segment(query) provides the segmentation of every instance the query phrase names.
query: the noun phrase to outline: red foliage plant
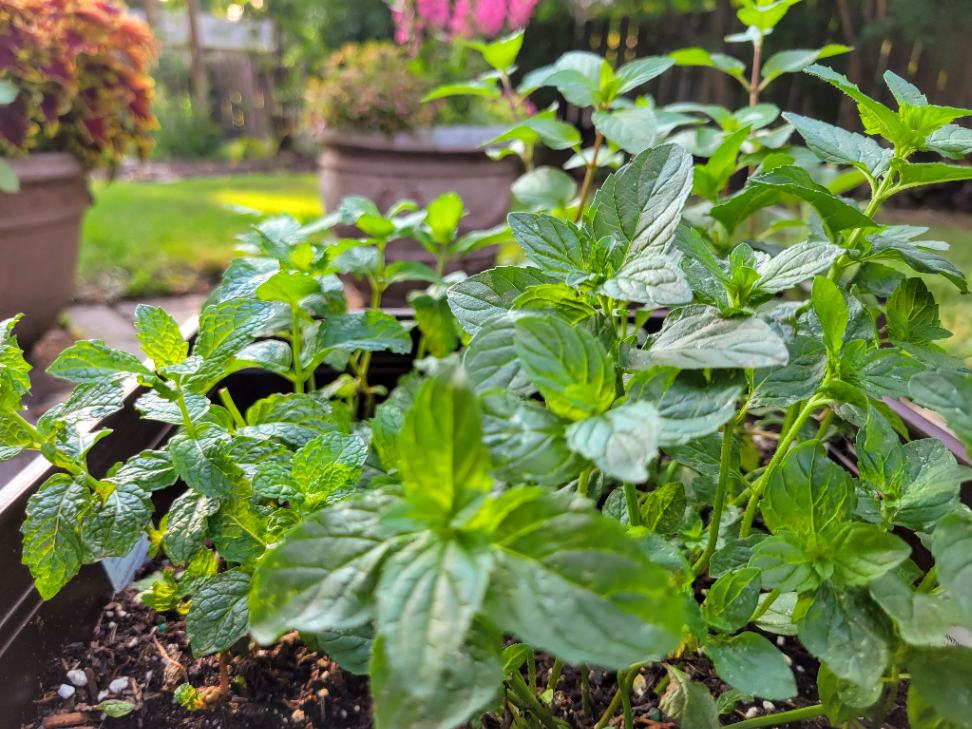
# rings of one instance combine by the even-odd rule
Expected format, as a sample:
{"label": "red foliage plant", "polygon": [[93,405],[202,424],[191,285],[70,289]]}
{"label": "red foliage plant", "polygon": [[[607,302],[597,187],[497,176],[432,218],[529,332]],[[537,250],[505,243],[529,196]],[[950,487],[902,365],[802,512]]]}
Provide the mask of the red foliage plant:
{"label": "red foliage plant", "polygon": [[0,78],[13,84],[19,93],[11,104],[0,108],[0,152],[5,156],[21,156],[33,151],[61,151],[73,153],[86,168],[115,167],[128,152],[143,156],[149,151],[156,122],[152,113],[153,81],[147,72],[156,55],[156,43],[147,25],[126,12],[125,8],[107,0],[0,0]]}

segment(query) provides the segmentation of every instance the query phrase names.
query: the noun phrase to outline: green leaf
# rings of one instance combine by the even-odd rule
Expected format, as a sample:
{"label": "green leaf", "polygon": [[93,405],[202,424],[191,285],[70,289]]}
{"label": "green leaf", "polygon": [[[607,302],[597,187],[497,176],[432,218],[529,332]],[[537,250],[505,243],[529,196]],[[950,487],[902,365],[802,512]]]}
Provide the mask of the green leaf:
{"label": "green leaf", "polygon": [[450,514],[461,508],[472,498],[491,487],[489,455],[482,441],[481,420],[478,401],[466,381],[458,374],[440,376],[425,382],[419,390],[405,416],[404,424],[398,438],[399,466],[406,495],[411,499],[431,505],[435,511]]}
{"label": "green leaf", "polygon": [[555,487],[569,482],[578,476],[584,465],[584,460],[570,451],[567,444],[564,420],[538,403],[520,399],[507,392],[496,392],[483,396],[483,441],[489,449],[496,475],[508,483],[533,483]]}
{"label": "green leaf", "polygon": [[500,641],[490,633],[477,626],[467,643],[451,655],[450,661],[436,677],[436,684],[430,687],[413,676],[403,676],[391,669],[391,664],[384,640],[380,637],[373,643],[373,656],[370,668],[370,679],[374,703],[375,725],[381,729],[412,729],[416,727],[431,729],[451,729],[462,725],[494,703],[503,680],[502,663],[500,659]]}
{"label": "green leaf", "polygon": [[641,303],[648,308],[656,308],[690,303],[693,298],[692,291],[680,267],[677,260],[656,255],[642,255],[627,260],[617,273],[600,287],[599,293],[621,301]]}
{"label": "green leaf", "polygon": [[378,568],[385,556],[396,547],[393,530],[381,523],[381,514],[394,500],[380,491],[368,491],[344,500],[310,515],[273,550],[268,550],[257,565],[250,594],[251,632],[259,642],[270,643],[289,630],[311,631],[350,629],[365,625],[373,616],[373,598]]}
{"label": "green leaf", "polygon": [[611,111],[598,110],[593,112],[591,119],[595,127],[603,136],[617,147],[633,155],[640,154],[654,145],[657,136],[654,112],[650,108],[638,106]]}
{"label": "green leaf", "polygon": [[872,247],[872,258],[879,260],[891,259],[903,261],[915,271],[941,275],[952,283],[963,293],[968,293],[968,288],[964,274],[946,259],[934,252],[948,246],[931,241],[913,240],[927,229],[907,226],[889,226],[882,233],[869,237]]}
{"label": "green leaf", "polygon": [[559,416],[574,420],[598,414],[609,408],[615,397],[615,370],[613,360],[598,340],[584,329],[578,328],[552,316],[525,316],[515,320],[515,346],[518,357],[527,375],[543,396],[548,407]]}
{"label": "green leaf", "polygon": [[273,312],[272,306],[265,302],[243,299],[230,299],[217,304],[206,306],[201,313],[199,321],[199,332],[192,352],[208,361],[198,377],[217,377],[222,364],[233,356],[251,341],[256,332],[268,324]]}
{"label": "green leaf", "polygon": [[757,602],[761,589],[760,571],[749,566],[722,575],[709,589],[701,606],[702,616],[706,623],[721,632],[732,633],[748,624],[757,606]]}
{"label": "green leaf", "polygon": [[128,701],[116,699],[107,699],[102,701],[92,708],[103,713],[110,718],[120,718],[128,715],[135,709],[135,705]]}
{"label": "green leaf", "polygon": [[79,384],[96,384],[107,378],[115,378],[126,377],[133,374],[140,375],[150,375],[151,371],[141,364],[136,357],[126,352],[109,347],[101,340],[81,340],[64,350],[48,368],[47,372],[53,376]]}
{"label": "green leaf", "polygon": [[797,536],[786,532],[779,535],[764,539],[753,548],[749,564],[760,571],[764,586],[777,589],[783,592],[803,592],[814,588],[819,581],[812,564]]}
{"label": "green leaf", "polygon": [[929,438],[906,443],[903,448],[908,464],[907,478],[903,479],[900,495],[893,505],[893,519],[895,523],[917,531],[926,532],[944,516],[954,511],[958,501],[962,484],[970,479],[972,472],[968,467],[958,465],[954,456],[940,440]]}
{"label": "green leaf", "polygon": [[735,404],[743,389],[731,380],[708,382],[683,375],[679,377],[661,394],[652,391],[651,382],[642,385],[651,375],[651,371],[635,374],[628,383],[629,397],[647,400],[654,403],[660,416],[659,444],[663,447],[684,443],[715,432],[735,414]]}
{"label": "green leaf", "polygon": [[704,685],[692,681],[680,670],[670,665],[666,667],[669,677],[669,682],[660,700],[660,706],[665,715],[675,720],[685,729],[718,729],[720,725],[717,706],[711,695]]}
{"label": "green leaf", "polygon": [[883,575],[906,560],[910,556],[911,548],[901,539],[876,525],[856,522],[841,525],[828,536],[828,547],[833,553],[832,561],[834,566],[833,578],[836,583],[847,585],[866,585]]}
{"label": "green leaf", "polygon": [[506,71],[514,64],[522,46],[524,37],[524,30],[519,30],[488,43],[471,43],[470,45],[480,51],[485,61],[493,68],[499,71]]}
{"label": "green leaf", "polygon": [[214,577],[202,586],[194,595],[186,619],[186,631],[194,657],[199,657],[228,649],[247,633],[249,618],[247,599],[250,586],[250,574],[237,570],[229,570]]}
{"label": "green leaf", "polygon": [[895,571],[891,571],[869,584],[869,593],[875,601],[893,621],[901,637],[906,643],[916,646],[947,646],[949,631],[956,625],[961,624],[961,617],[957,604],[948,595],[917,592],[911,586],[907,578]]}
{"label": "green leaf", "polygon": [[912,677],[913,686],[927,702],[941,717],[962,727],[972,727],[972,694],[968,690],[968,686],[972,684],[972,649],[960,645],[943,648],[913,649],[908,652],[906,661]]}
{"label": "green leaf", "polygon": [[494,388],[505,389],[514,394],[527,395],[534,393],[535,389],[527,377],[516,354],[514,339],[516,315],[511,313],[494,317],[478,330],[463,354],[463,366],[476,392],[482,392]]}
{"label": "green leaf", "polygon": [[752,632],[745,632],[730,638],[713,640],[705,644],[704,651],[712,661],[718,675],[731,686],[746,693],[776,700],[788,699],[797,695],[797,687],[792,672],[784,656],[767,638]]}
{"label": "green leaf", "polygon": [[397,681],[404,684],[410,678],[413,685],[412,691],[418,695],[434,693],[454,654],[464,646],[485,596],[492,566],[492,553],[487,544],[439,538],[429,531],[389,558],[382,568],[382,574],[376,589],[378,631],[387,650],[385,670],[397,675]]}
{"label": "green leaf", "polygon": [[972,620],[972,515],[967,511],[960,511],[949,515],[942,519],[932,534],[931,549],[936,561],[939,582],[957,601],[967,620]]}
{"label": "green leaf", "polygon": [[840,678],[862,687],[867,687],[879,681],[888,662],[889,652],[887,631],[876,613],[876,608],[866,595],[854,590],[836,591],[824,582],[817,591],[812,602],[798,622],[798,634],[801,641],[810,653],[827,664],[830,670]]}
{"label": "green leaf", "polygon": [[193,438],[185,433],[179,433],[169,441],[168,449],[171,456],[174,469],[190,488],[204,495],[216,498],[226,498],[231,496],[235,480],[239,474],[239,469],[232,461],[227,452],[232,440],[230,434],[215,427],[210,426],[203,429],[198,438]]}
{"label": "green leaf", "polygon": [[968,725],[951,722],[940,715],[934,706],[925,699],[915,685],[913,684],[908,687],[907,702],[908,719],[911,729],[962,729]]}
{"label": "green leaf", "polygon": [[848,473],[828,457],[814,440],[793,448],[787,453],[779,467],[772,472],[766,486],[761,504],[763,519],[770,531],[775,534],[784,531],[807,536],[819,534],[829,525],[839,523],[849,518],[854,508],[856,500],[852,481]]}
{"label": "green leaf", "polygon": [[264,551],[267,545],[270,526],[269,517],[271,510],[250,500],[234,499],[222,503],[209,522],[210,534],[214,547],[225,560],[250,566]]}
{"label": "green leaf", "polygon": [[672,600],[664,570],[648,561],[635,540],[630,538],[621,524],[592,510],[584,501],[569,507],[569,495],[556,495],[538,488],[517,490],[518,505],[507,513],[495,529],[496,563],[486,602],[486,611],[500,628],[570,663],[586,663],[620,669],[634,662],[665,655],[678,643],[683,608],[678,600]]}
{"label": "green leaf", "polygon": [[87,563],[107,557],[120,557],[128,553],[143,535],[146,527],[150,525],[150,520],[152,509],[149,493],[133,483],[123,483],[116,486],[101,504],[96,498],[85,513],[81,524],[80,535]]}
{"label": "green leaf", "polygon": [[895,159],[892,165],[898,174],[897,190],[903,190],[917,187],[972,179],[972,166],[963,166],[937,162],[925,163],[915,163]]}
{"label": "green leaf", "polygon": [[8,411],[20,409],[22,397],[30,391],[31,384],[29,374],[31,367],[24,358],[24,354],[12,330],[20,319],[20,315],[0,321],[0,410]]}
{"label": "green leaf", "polygon": [[160,307],[138,304],[135,313],[135,323],[136,337],[142,350],[153,362],[157,369],[182,362],[188,354],[188,344],[184,339],[175,320]]}
{"label": "green leaf", "polygon": [[806,241],[786,249],[764,263],[759,263],[757,269],[760,276],[758,283],[758,288],[767,293],[775,293],[789,289],[821,272],[826,271],[842,252],[840,247],[816,241]]}
{"label": "green leaf", "polygon": [[344,670],[357,675],[367,675],[369,666],[372,656],[372,645],[374,638],[374,631],[370,623],[357,628],[344,630],[329,630],[319,631],[312,636],[313,644],[319,652],[324,653],[333,660],[337,661]]}
{"label": "green leaf", "polygon": [[448,192],[440,195],[430,201],[426,207],[426,223],[432,231],[433,239],[440,243],[447,243],[454,237],[460,221],[464,213],[463,200],[454,192]]}
{"label": "green leaf", "polygon": [[383,312],[370,311],[354,312],[325,319],[318,332],[317,346],[320,351],[342,351],[350,354],[355,351],[389,351],[399,354],[409,354],[412,349],[412,341],[408,331],[396,318]]}
{"label": "green leaf", "polygon": [[591,211],[595,236],[599,238],[613,234],[628,242],[630,256],[649,250],[660,252],[670,243],[692,186],[692,157],[678,145],[666,144],[645,151],[608,178],[595,196]]}
{"label": "green leaf", "polygon": [[545,283],[553,283],[555,280],[536,268],[509,266],[495,268],[470,277],[452,286],[448,292],[449,303],[453,312],[466,332],[473,336],[490,319],[511,309],[516,298],[533,286]]}
{"label": "green leaf", "polygon": [[972,130],[955,124],[948,124],[929,135],[924,142],[923,149],[956,160],[972,154]]}
{"label": "green leaf", "polygon": [[883,76],[885,82],[898,104],[902,106],[906,105],[915,106],[924,106],[928,105],[928,99],[917,87],[892,71],[886,70]]}
{"label": "green leaf", "polygon": [[173,502],[165,518],[165,531],[163,542],[166,555],[176,564],[186,563],[203,545],[208,529],[207,519],[219,509],[219,503],[195,491],[189,490],[178,496]]}
{"label": "green leaf", "polygon": [[318,437],[301,447],[293,456],[292,472],[295,483],[303,494],[308,510],[326,502],[332,496],[353,488],[359,482],[368,451],[366,443],[357,435],[347,435],[336,432],[331,432]]}
{"label": "green leaf", "polygon": [[580,145],[582,140],[579,131],[571,124],[557,120],[554,111],[540,113],[520,122],[502,134],[491,140],[486,144],[491,145],[509,141],[520,141],[530,144],[542,143],[549,148],[555,150],[569,149]]}
{"label": "green leaf", "polygon": [[422,98],[423,104],[443,98],[457,96],[476,96],[496,98],[501,97],[501,92],[494,81],[485,81],[472,80],[463,82],[450,84],[444,84],[436,87]]}
{"label": "green leaf", "polygon": [[620,84],[618,94],[624,94],[661,75],[675,64],[671,57],[650,56],[641,58],[627,63],[618,68],[615,75]]}
{"label": "green leaf", "polygon": [[818,692],[827,717],[833,724],[840,725],[851,721],[866,714],[868,709],[879,700],[883,691],[883,684],[877,683],[863,687],[839,678],[832,673],[825,664],[821,664],[817,676]]}
{"label": "green leaf", "polygon": [[29,568],[37,589],[43,599],[50,599],[79,571],[82,561],[83,549],[78,532],[78,521],[90,498],[89,492],[82,484],[68,475],[59,473],[52,476],[31,496],[27,503],[25,520],[20,528],[23,539],[23,549],[22,562]]}
{"label": "green leaf", "polygon": [[850,52],[852,48],[839,44],[829,44],[819,49],[796,49],[778,52],[768,58],[762,68],[762,76],[764,80],[764,85],[769,83],[785,73],[793,73],[801,71],[818,60]]}
{"label": "green leaf", "polygon": [[813,282],[811,301],[823,331],[823,341],[831,358],[837,359],[843,346],[844,337],[849,321],[849,309],[843,294],[837,286],[829,279],[823,276],[816,276]]}
{"label": "green leaf", "polygon": [[670,482],[654,489],[646,495],[641,506],[641,512],[642,526],[654,534],[669,536],[676,534],[685,520],[687,501],[685,490],[682,484],[678,482]]}
{"label": "green leaf", "polygon": [[685,369],[728,368],[755,368],[785,365],[789,355],[784,343],[768,324],[755,317],[723,318],[715,308],[699,305],[691,305],[676,310],[667,317],[661,331],[652,342],[648,353],[651,363]]}
{"label": "green leaf", "polygon": [[912,398],[917,404],[935,411],[944,418],[949,426],[967,447],[972,447],[972,413],[969,406],[972,401],[972,374],[950,370],[930,370],[916,375],[909,382],[909,390]]}
{"label": "green leaf", "polygon": [[457,349],[460,342],[460,331],[456,320],[449,307],[447,299],[443,296],[434,296],[427,293],[409,292],[408,301],[413,308],[417,325],[424,339],[428,352],[434,357],[444,357]]}
{"label": "green leaf", "polygon": [[629,401],[602,414],[580,420],[568,426],[566,430],[567,442],[570,449],[593,462],[604,474],[627,482],[640,483],[648,480],[648,466],[658,454],[657,445],[659,422],[657,410],[651,404],[641,401]]}
{"label": "green leaf", "polygon": [[511,190],[516,200],[531,208],[538,208],[546,210],[551,210],[567,208],[577,194],[577,184],[571,176],[559,169],[542,165],[522,175],[513,183]]}
{"label": "green leaf", "polygon": [[888,300],[886,310],[888,333],[890,338],[917,344],[928,344],[936,340],[947,338],[952,334],[941,327],[938,306],[924,282],[919,278],[911,278],[903,281],[897,286]]}
{"label": "green leaf", "polygon": [[275,274],[257,288],[256,295],[261,301],[285,303],[292,307],[297,307],[304,298],[321,292],[320,283],[311,275],[297,271],[282,270]]}
{"label": "green leaf", "polygon": [[569,275],[585,271],[589,244],[585,232],[574,224],[552,216],[527,213],[510,213],[508,221],[514,237],[530,260],[546,272]]}
{"label": "green leaf", "polygon": [[783,114],[784,119],[795,126],[812,152],[823,161],[856,166],[874,177],[878,177],[889,169],[893,154],[892,150],[882,147],[873,139],[818,120],[788,112]]}
{"label": "green leaf", "polygon": [[800,0],[756,0],[756,2],[744,2],[736,12],[738,19],[745,25],[757,29],[761,35],[767,35],[785,16],[791,6],[795,5]]}
{"label": "green leaf", "polygon": [[173,467],[169,453],[164,450],[145,450],[132,457],[113,472],[109,473],[109,480],[116,483],[130,483],[135,484],[145,491],[156,491],[172,485],[177,479],[177,475]]}
{"label": "green leaf", "polygon": [[711,53],[703,48],[695,47],[676,50],[668,55],[677,66],[690,66],[715,68],[737,79],[743,80],[746,67],[742,61],[722,53]]}

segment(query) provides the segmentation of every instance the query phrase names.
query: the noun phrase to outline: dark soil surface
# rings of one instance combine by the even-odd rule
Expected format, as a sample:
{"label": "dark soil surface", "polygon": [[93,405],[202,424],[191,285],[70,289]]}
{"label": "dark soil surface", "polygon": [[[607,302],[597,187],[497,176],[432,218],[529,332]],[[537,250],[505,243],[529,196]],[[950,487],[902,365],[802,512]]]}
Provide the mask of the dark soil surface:
{"label": "dark soil surface", "polygon": [[[53,729],[57,727],[127,729],[262,729],[270,727],[366,729],[372,726],[367,680],[345,672],[326,657],[310,650],[291,634],[271,648],[249,650],[243,645],[229,658],[230,696],[207,711],[189,712],[173,701],[172,691],[187,679],[196,688],[215,687],[219,684],[219,664],[215,656],[194,660],[189,650],[183,622],[178,616],[159,614],[139,603],[132,588],[118,594],[104,609],[88,643],[73,642],[64,646],[60,657],[50,666],[46,691],[37,701],[37,720],[22,729]],[[569,668],[563,672],[553,699],[554,713],[573,727],[590,729],[610,703],[616,689],[616,674],[595,669],[589,672],[590,708],[583,707],[580,672]],[[722,716],[723,724],[812,704],[816,702],[816,662],[791,640],[779,643],[792,662],[801,697],[787,702],[740,703]],[[661,665],[645,668],[633,683],[632,706],[636,728],[675,729],[660,713],[658,696],[667,678]],[[676,662],[692,679],[704,683],[715,697],[727,691],[704,656],[693,654]],[[122,699],[135,705],[135,711],[123,718],[105,719],[92,707],[104,699]],[[58,695],[59,686],[70,683],[66,672],[73,669],[84,670],[88,681],[67,700]],[[908,726],[904,710],[898,706],[884,728],[904,729]],[[537,686],[547,686],[551,662],[542,659],[538,668]],[[808,729],[829,727],[824,719],[800,723]],[[109,693],[108,686],[120,678],[128,683],[116,693]],[[610,726],[622,726],[619,710]],[[484,726],[502,727],[499,722],[485,722]]]}

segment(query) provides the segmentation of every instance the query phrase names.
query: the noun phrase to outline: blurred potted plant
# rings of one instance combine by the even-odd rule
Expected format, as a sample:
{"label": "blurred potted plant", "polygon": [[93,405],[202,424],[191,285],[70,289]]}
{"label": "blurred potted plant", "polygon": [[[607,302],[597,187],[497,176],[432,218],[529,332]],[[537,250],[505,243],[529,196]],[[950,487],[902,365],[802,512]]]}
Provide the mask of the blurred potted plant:
{"label": "blurred potted plant", "polygon": [[[307,122],[312,133],[324,146],[319,162],[322,195],[326,209],[335,211],[343,198],[352,194],[367,197],[384,209],[400,198],[411,198],[423,206],[446,192],[456,192],[466,204],[466,215],[460,224],[461,233],[503,224],[511,202],[510,187],[518,172],[514,159],[490,160],[483,147],[523,113],[518,99],[476,97],[423,100],[434,87],[468,76],[464,37],[470,34],[494,34],[528,20],[532,2],[514,12],[505,10],[491,17],[480,11],[484,23],[477,20],[476,7],[460,1],[431,8],[430,3],[404,4],[393,9],[398,44],[375,42],[347,45],[328,58],[319,80],[311,81],[307,93]],[[489,265],[493,253],[484,249],[464,260],[464,268],[477,271]],[[399,246],[395,254],[433,264],[427,252],[418,245]],[[523,38],[520,33],[496,43],[510,47],[509,57],[515,57]],[[485,1],[482,8],[493,8]]]}
{"label": "blurred potted plant", "polygon": [[130,151],[143,156],[151,144],[150,131],[155,123],[150,108],[153,88],[146,70],[154,55],[154,42],[148,27],[108,0],[0,0],[0,80],[9,91],[6,105],[0,106],[0,156],[8,159],[14,178],[19,181],[19,191],[0,195],[0,256],[5,263],[0,269],[0,319],[25,310],[30,316],[19,334],[29,344],[54,323],[59,311],[72,295],[81,221],[90,201],[85,174],[93,168],[115,168]]}

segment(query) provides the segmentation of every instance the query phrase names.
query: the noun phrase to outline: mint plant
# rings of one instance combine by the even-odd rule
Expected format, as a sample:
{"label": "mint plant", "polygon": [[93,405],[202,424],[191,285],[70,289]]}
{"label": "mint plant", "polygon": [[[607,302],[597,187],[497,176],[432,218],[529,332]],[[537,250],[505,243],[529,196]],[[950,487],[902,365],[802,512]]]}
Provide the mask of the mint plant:
{"label": "mint plant", "polygon": [[[653,690],[667,719],[687,728],[776,726],[821,717],[840,727],[878,726],[902,699],[914,728],[968,727],[972,648],[949,639],[972,625],[972,513],[959,496],[971,474],[939,440],[913,438],[888,401],[906,398],[940,415],[968,448],[972,446],[972,372],[938,345],[948,336],[924,277],[941,276],[965,293],[966,280],[921,229],[879,223],[882,204],[914,186],[972,178],[972,166],[914,160],[919,151],[956,161],[972,153],[972,133],[956,123],[972,111],[935,105],[902,77],[886,75],[896,108],[865,96],[848,79],[810,59],[775,62],[778,69],[807,71],[857,103],[865,135],[793,114],[772,145],[759,135],[761,109],[722,115],[710,155],[679,139],[646,145],[587,194],[570,193],[570,202],[510,214],[508,228],[529,262],[468,276],[445,273],[451,260],[505,235],[501,230],[458,235],[462,201],[446,194],[422,210],[405,201],[384,212],[358,197],[311,226],[279,217],[257,224],[200,315],[198,336],[190,345],[165,311],[141,306],[135,326],[145,361],[95,342],[79,342],[61,354],[49,371],[76,384],[72,397],[32,425],[18,412],[31,383],[11,319],[0,326],[0,457],[36,449],[61,470],[29,500],[23,554],[43,597],[52,597],[85,563],[127,552],[143,532],[167,565],[143,599],[158,610],[183,612],[194,653],[221,655],[221,686],[179,688],[177,700],[201,710],[226,696],[231,653],[294,631],[350,671],[369,675],[377,727],[456,727],[489,716],[517,727],[561,727],[555,693],[564,671],[578,671],[587,724],[635,726],[631,695],[644,667],[661,664]],[[90,473],[86,453],[107,431],[90,432],[82,425],[119,409],[130,377],[147,389],[136,405],[143,416],[177,426],[169,442],[100,474]],[[544,78],[616,114],[627,71],[598,65],[596,84],[572,56]],[[282,391],[241,409],[221,383],[231,372],[255,367],[280,377]],[[792,2],[752,1],[739,9],[755,47]],[[377,352],[416,356],[415,367],[389,391],[368,379]],[[404,279],[430,284],[412,295],[414,328],[381,309],[383,291]],[[819,664],[816,696],[801,696],[786,653],[805,649]],[[594,665],[615,672],[615,697],[598,717],[591,712],[589,672]],[[407,237],[434,253],[436,267],[385,262],[385,251]],[[796,708],[734,722],[734,706],[757,699],[800,702]],[[367,281],[372,297],[367,310],[347,311],[338,274]],[[686,670],[703,655],[728,689],[715,696]],[[179,481],[184,487],[166,514],[153,517],[152,494]],[[840,195],[836,182],[848,173],[871,193],[863,205]],[[496,62],[509,77],[516,43],[504,39]],[[340,223],[360,230],[360,237],[321,237]],[[547,656],[552,663],[543,686],[536,666]],[[605,126],[601,148],[617,143]]]}

